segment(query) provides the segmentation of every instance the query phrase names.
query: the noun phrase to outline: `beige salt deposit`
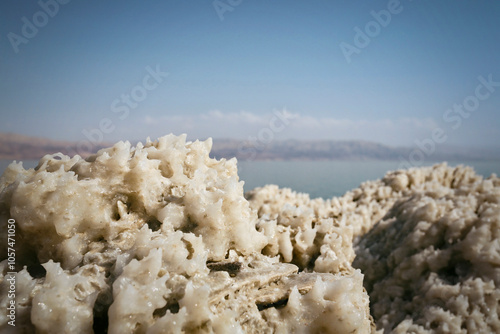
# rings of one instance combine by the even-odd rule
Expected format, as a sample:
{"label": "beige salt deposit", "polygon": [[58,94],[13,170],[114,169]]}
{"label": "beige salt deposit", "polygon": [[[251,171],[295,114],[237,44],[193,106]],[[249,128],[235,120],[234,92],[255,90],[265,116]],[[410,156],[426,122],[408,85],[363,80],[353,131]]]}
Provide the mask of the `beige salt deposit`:
{"label": "beige salt deposit", "polygon": [[[454,168],[441,164],[437,166],[390,172],[380,180],[365,182],[358,188],[348,192],[343,197],[326,200],[310,199],[308,195],[296,193],[273,185],[255,189],[247,194],[251,207],[256,209],[260,218],[275,220],[278,226],[273,233],[290,235],[290,243],[277,244],[272,254],[278,252],[300,266],[303,256],[308,255],[317,261],[307,263],[314,271],[323,272],[329,269],[342,270],[344,263],[360,269],[364,276],[364,284],[370,296],[370,309],[378,330],[383,333],[500,333],[500,179],[494,175],[486,179],[475,174],[471,168],[461,166]],[[343,232],[336,242],[350,244],[353,248],[337,247],[341,252],[329,252],[332,243],[326,240],[316,241],[304,252],[302,235],[308,234],[310,220],[314,226],[329,219]],[[326,266],[322,265],[325,258],[331,259]],[[342,239],[351,234],[355,237],[349,240]]]}
{"label": "beige salt deposit", "polygon": [[0,307],[5,310],[10,301],[8,291],[13,275],[16,281],[16,327],[10,326],[8,314],[0,311],[0,331],[51,333],[87,333],[107,331],[111,333],[287,333],[454,332],[499,332],[500,268],[500,181],[495,175],[485,180],[466,167],[453,168],[443,165],[388,173],[383,179],[368,182],[338,198],[322,200],[271,185],[243,194],[243,185],[238,178],[235,159],[218,160],[210,158],[211,141],[186,142],[185,136],[168,136],[136,146],[121,142],[86,159],[57,154],[45,156],[35,169],[24,170],[20,164],[11,164],[0,179],[0,233],[5,241],[9,218],[16,221],[16,268],[11,276],[5,242],[1,244],[0,281]]}
{"label": "beige salt deposit", "polygon": [[500,179],[494,176],[486,179],[476,175],[471,168],[437,166],[404,173],[398,172],[388,174],[383,181],[392,185],[400,179],[408,179],[408,185],[399,198],[369,232],[360,237],[357,243],[354,266],[361,269],[365,276],[364,284],[370,295],[372,313],[377,322],[377,327],[394,333],[423,332],[450,333],[500,333]]}
{"label": "beige salt deposit", "polygon": [[[0,307],[5,311],[9,302],[9,280],[16,276],[16,327],[9,325],[10,319],[5,312],[0,312],[0,329],[13,332],[64,333],[87,333],[107,331],[111,333],[251,333],[329,332],[369,333],[373,325],[369,313],[368,296],[363,286],[363,275],[350,265],[351,258],[337,261],[335,253],[352,256],[352,231],[329,217],[308,228],[304,238],[304,254],[297,262],[290,254],[291,235],[278,232],[286,223],[270,219],[260,219],[243,195],[243,184],[238,178],[235,159],[219,160],[210,158],[211,140],[187,142],[185,136],[168,136],[133,147],[127,142],[121,142],[86,159],[58,154],[44,156],[35,169],[24,170],[20,164],[12,163],[0,179],[0,222],[2,238],[6,239],[8,220],[16,221],[16,248],[15,271],[9,268],[6,243],[2,243],[0,270]],[[314,254],[323,242],[326,248],[321,272],[314,271]]]}

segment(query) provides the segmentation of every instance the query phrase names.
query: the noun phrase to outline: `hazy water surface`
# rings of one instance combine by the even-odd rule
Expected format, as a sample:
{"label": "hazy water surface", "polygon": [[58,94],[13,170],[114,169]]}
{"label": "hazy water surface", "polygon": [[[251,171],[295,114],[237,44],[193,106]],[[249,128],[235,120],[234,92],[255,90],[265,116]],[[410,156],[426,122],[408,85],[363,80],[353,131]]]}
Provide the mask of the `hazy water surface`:
{"label": "hazy water surface", "polygon": [[[299,192],[304,192],[310,194],[311,198],[319,197],[328,198],[335,196],[342,196],[346,191],[358,187],[362,182],[382,178],[387,171],[398,169],[399,161],[238,161],[238,172],[240,179],[245,182],[244,189],[248,191],[254,188],[268,184],[276,184],[282,187],[287,187]],[[454,166],[464,164],[472,166],[478,174],[488,177],[493,173],[500,175],[500,162],[450,162],[449,165]],[[27,160],[23,162],[24,168],[32,168],[36,166],[38,161]],[[0,160],[0,173],[2,173],[12,160]],[[427,163],[431,165],[435,163]]]}
{"label": "hazy water surface", "polygon": [[[382,178],[386,172],[398,169],[400,161],[249,161],[239,161],[238,166],[240,179],[246,182],[244,186],[245,191],[268,184],[276,184],[282,187],[287,187],[299,192],[304,192],[310,194],[311,198],[319,197],[328,198],[335,196],[342,196],[346,191],[358,187],[362,182]],[[448,165],[453,166],[464,164],[474,167],[476,172],[484,176],[490,176],[493,172],[500,176],[500,162],[449,162]],[[436,163],[427,163],[431,165]]]}

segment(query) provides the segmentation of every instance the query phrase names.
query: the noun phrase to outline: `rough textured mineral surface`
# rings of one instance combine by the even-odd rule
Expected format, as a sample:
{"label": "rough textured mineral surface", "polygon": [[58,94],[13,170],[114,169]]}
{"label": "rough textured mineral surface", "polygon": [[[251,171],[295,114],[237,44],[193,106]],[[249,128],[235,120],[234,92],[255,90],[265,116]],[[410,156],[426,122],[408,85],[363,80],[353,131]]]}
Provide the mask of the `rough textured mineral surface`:
{"label": "rough textured mineral surface", "polygon": [[[308,195],[297,193],[271,185],[253,190],[246,195],[252,208],[257,209],[263,227],[268,219],[275,220],[277,227],[269,230],[278,236],[278,241],[266,246],[263,253],[278,254],[300,266],[305,262],[316,271],[326,272],[332,268],[343,272],[354,258],[353,266],[360,269],[364,275],[364,284],[370,296],[371,311],[378,329],[385,333],[500,333],[500,179],[494,175],[486,179],[475,174],[471,168],[461,166],[454,168],[442,164],[437,166],[390,172],[381,180],[365,182],[358,188],[348,192],[342,197],[328,200],[310,199]],[[321,239],[323,226],[330,223],[344,237],[352,233],[355,240],[337,238],[335,244],[325,238],[320,243],[304,237],[313,234]]]}
{"label": "rough textured mineral surface", "polygon": [[399,199],[384,216],[370,231],[359,239],[354,266],[360,268],[365,275],[365,285],[370,295],[372,313],[379,328],[396,333],[419,332],[454,333],[500,333],[500,179],[493,177],[486,179],[476,175],[470,168],[448,168],[440,166],[436,168],[415,169],[407,173],[393,173],[386,176],[385,181],[390,183],[408,179],[408,189],[404,189]]}
{"label": "rough textured mineral surface", "polygon": [[259,217],[258,227],[269,237],[269,244],[264,248],[263,253],[269,256],[279,255],[286,262],[294,263],[302,269],[318,272],[326,272],[335,273],[339,272],[352,273],[354,269],[351,265],[355,255],[353,247],[353,226],[344,219],[338,219],[337,215],[329,216],[325,214],[319,216],[318,211],[319,207],[324,205],[321,199],[310,201],[308,195],[295,193],[288,189],[280,189],[274,185],[258,188],[246,194],[251,206],[257,210]]}
{"label": "rough textured mineral surface", "polygon": [[[8,295],[10,280],[16,279],[16,327],[10,326],[5,312],[0,312],[0,331],[51,333],[87,333],[108,331],[112,333],[367,333],[373,329],[368,307],[368,296],[363,286],[363,274],[350,265],[353,259],[352,236],[361,232],[360,228],[326,214],[320,220],[313,208],[285,207],[280,218],[259,217],[243,196],[243,185],[238,179],[235,160],[216,160],[209,157],[211,141],[186,142],[185,136],[168,136],[136,146],[121,142],[86,159],[58,154],[45,156],[35,169],[25,170],[20,164],[12,163],[0,179],[0,231],[2,238],[0,264],[0,307],[5,311],[11,299]],[[7,258],[7,221],[15,220],[16,268],[12,271]]]}

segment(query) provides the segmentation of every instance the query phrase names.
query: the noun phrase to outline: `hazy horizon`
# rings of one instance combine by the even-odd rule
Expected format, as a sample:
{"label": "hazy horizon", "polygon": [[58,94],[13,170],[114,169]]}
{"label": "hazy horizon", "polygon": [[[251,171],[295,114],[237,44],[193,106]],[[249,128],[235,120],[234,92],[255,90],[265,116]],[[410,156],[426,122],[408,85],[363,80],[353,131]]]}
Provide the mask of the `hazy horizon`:
{"label": "hazy horizon", "polygon": [[158,137],[170,133],[186,133],[190,139],[213,137],[266,142],[288,139],[311,140],[363,140],[396,147],[410,147],[431,142],[436,146],[496,148],[499,142],[500,76],[498,65],[500,46],[500,3],[456,1],[429,2],[401,1],[331,2],[325,1],[191,1],[152,1],[145,3],[130,1],[86,2],[44,0],[37,2],[1,2],[0,7],[0,73],[2,77],[0,95],[0,132],[11,132],[60,140],[85,141],[91,144]]}
{"label": "hazy horizon", "polygon": [[[148,138],[153,141],[163,136],[171,134],[178,136],[182,135],[186,135],[186,140],[191,141],[199,140],[202,141],[209,139],[221,142],[226,141],[249,142],[253,139],[258,140],[258,137],[251,136],[246,138],[236,137],[221,137],[205,136],[193,137],[186,133],[165,133],[156,137],[150,136],[142,138],[136,138],[132,137],[128,138],[113,140],[103,140],[100,144],[107,145],[113,145],[119,141],[127,141],[134,145],[139,142],[144,143]],[[315,138],[311,139],[294,137],[296,138],[282,138],[274,139],[269,144],[273,142],[285,142],[289,141],[306,142],[362,142],[380,145],[393,148],[410,148],[414,146],[412,143],[406,145],[395,143],[386,144],[376,140],[360,139],[353,138],[351,139],[345,139],[341,138],[335,139]],[[85,137],[79,140],[63,139],[57,139],[57,137],[43,136],[38,136],[27,134],[18,133],[11,131],[0,131],[0,135],[10,135],[8,134],[19,135],[28,138],[30,137],[58,142],[67,142],[71,143],[88,142],[89,140]],[[456,149],[460,148],[475,149],[500,150],[500,143],[493,142],[486,145],[472,146],[445,143],[438,146],[441,149],[453,148]],[[267,145],[267,143],[263,143],[262,145]]]}

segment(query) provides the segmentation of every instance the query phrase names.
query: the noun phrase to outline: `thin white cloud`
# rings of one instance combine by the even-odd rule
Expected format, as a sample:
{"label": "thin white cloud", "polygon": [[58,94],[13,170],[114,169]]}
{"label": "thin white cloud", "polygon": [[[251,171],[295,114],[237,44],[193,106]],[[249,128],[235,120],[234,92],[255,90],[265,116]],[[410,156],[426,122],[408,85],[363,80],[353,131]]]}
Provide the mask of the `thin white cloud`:
{"label": "thin white cloud", "polygon": [[[438,124],[431,118],[409,118],[373,120],[325,117],[318,117],[294,113],[284,110],[260,114],[243,111],[237,112],[224,112],[216,110],[205,113],[194,115],[167,115],[159,117],[146,116],[142,121],[146,126],[148,135],[154,134],[161,135],[171,132],[178,134],[187,133],[189,138],[207,138],[205,137],[247,139],[251,137],[256,137],[266,129],[273,131],[273,139],[322,139],[345,140],[366,140],[394,145],[411,145],[415,140],[427,137]],[[287,125],[282,122],[276,113],[286,113]]]}

